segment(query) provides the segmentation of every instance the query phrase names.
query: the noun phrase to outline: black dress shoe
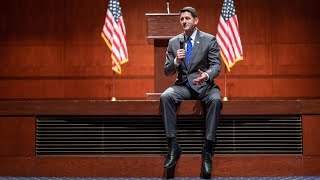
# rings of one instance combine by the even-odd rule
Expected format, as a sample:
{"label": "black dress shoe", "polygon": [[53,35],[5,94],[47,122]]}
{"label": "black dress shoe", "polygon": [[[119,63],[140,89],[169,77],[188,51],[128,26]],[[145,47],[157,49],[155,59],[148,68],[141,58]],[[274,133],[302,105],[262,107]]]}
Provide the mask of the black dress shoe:
{"label": "black dress shoe", "polygon": [[169,148],[169,150],[164,163],[164,168],[171,168],[176,165],[177,161],[179,160],[180,156],[182,153],[182,152],[181,148],[179,144],[175,145],[173,147]]}
{"label": "black dress shoe", "polygon": [[211,178],[212,166],[212,156],[211,152],[207,152],[204,148],[202,151],[202,162],[201,173],[201,177],[204,179],[209,179]]}

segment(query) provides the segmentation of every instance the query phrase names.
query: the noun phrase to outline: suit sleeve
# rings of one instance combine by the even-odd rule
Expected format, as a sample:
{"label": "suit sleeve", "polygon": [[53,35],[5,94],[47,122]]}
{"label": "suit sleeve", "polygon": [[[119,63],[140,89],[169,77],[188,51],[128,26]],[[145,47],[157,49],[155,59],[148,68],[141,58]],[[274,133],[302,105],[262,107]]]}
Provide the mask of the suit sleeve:
{"label": "suit sleeve", "polygon": [[166,53],[166,59],[164,67],[164,73],[166,76],[170,76],[175,74],[177,70],[177,67],[174,62],[175,57],[175,53],[174,53],[172,48],[173,44],[171,39],[168,44],[167,50]]}
{"label": "suit sleeve", "polygon": [[217,41],[215,37],[213,37],[210,42],[209,45],[208,59],[209,63],[209,68],[206,72],[209,76],[209,80],[211,81],[218,76],[221,70],[221,61],[220,50]]}

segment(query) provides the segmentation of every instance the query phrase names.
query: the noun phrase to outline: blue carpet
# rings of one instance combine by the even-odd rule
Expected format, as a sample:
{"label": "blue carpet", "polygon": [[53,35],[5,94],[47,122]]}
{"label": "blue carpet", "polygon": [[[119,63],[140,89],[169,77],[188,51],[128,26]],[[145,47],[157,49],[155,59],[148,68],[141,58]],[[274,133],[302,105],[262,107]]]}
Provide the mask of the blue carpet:
{"label": "blue carpet", "polygon": [[[163,180],[160,178],[79,178],[59,177],[0,177],[0,180]],[[289,177],[216,177],[210,179],[214,180],[320,180],[320,176],[293,176]],[[201,178],[193,177],[195,178],[189,177],[186,177],[182,178],[175,178],[175,180],[201,180]]]}

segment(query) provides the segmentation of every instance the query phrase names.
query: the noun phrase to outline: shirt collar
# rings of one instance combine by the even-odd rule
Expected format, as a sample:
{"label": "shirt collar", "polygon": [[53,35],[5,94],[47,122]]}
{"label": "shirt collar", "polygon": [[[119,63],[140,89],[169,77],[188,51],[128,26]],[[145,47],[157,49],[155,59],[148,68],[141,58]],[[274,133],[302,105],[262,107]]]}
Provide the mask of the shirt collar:
{"label": "shirt collar", "polygon": [[[195,30],[191,36],[192,40],[192,43],[194,41],[198,30],[199,29],[195,29]],[[185,39],[188,40],[188,37],[185,33]]]}

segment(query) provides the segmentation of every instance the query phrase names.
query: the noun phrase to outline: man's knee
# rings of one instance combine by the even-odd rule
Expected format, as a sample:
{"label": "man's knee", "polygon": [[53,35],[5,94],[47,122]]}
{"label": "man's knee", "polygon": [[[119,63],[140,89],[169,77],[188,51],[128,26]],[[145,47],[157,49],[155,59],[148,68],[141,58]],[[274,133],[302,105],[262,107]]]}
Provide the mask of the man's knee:
{"label": "man's knee", "polygon": [[160,102],[165,102],[169,101],[172,97],[172,95],[171,94],[167,92],[163,92],[160,96]]}
{"label": "man's knee", "polygon": [[208,103],[215,107],[221,107],[222,109],[222,101],[220,97],[216,96],[211,96],[209,100],[210,103]]}
{"label": "man's knee", "polygon": [[214,104],[222,104],[222,101],[220,97],[218,98],[213,98],[212,101]]}

